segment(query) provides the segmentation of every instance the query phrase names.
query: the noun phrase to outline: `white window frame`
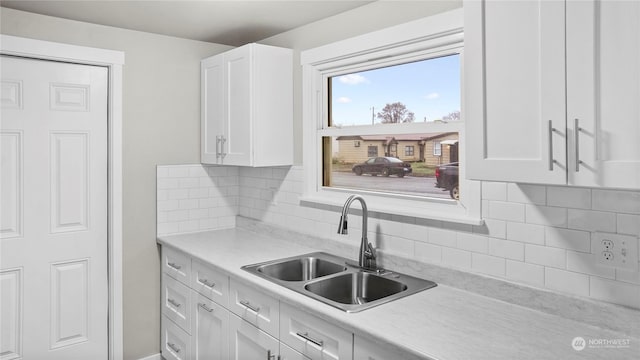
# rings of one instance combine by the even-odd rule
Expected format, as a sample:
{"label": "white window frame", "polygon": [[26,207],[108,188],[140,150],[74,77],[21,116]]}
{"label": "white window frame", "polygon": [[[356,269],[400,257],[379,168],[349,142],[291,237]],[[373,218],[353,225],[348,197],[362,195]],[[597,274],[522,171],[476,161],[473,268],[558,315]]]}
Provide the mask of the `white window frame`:
{"label": "white window frame", "polygon": [[[305,177],[304,194],[300,201],[316,204],[341,206],[349,195],[355,193],[364,196],[371,211],[388,214],[477,225],[482,225],[480,181],[461,180],[460,189],[463,196],[461,201],[377,192],[357,189],[343,189],[322,186],[322,136],[377,135],[382,129],[380,125],[356,126],[341,129],[328,127],[328,77],[457,53],[461,55],[460,74],[463,67],[463,9],[458,9],[444,13],[301,52],[301,60],[303,76],[303,130],[304,152],[303,161]],[[448,123],[438,122],[404,124],[384,128],[384,134],[393,134],[447,132],[458,131],[460,142],[460,180],[465,179],[464,136],[464,121]],[[464,120],[464,106],[461,114]]]}

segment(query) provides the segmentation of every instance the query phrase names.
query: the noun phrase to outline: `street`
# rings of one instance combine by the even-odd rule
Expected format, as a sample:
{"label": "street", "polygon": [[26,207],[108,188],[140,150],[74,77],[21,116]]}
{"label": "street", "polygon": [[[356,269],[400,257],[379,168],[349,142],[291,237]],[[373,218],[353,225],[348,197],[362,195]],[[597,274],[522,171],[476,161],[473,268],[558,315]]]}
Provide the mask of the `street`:
{"label": "street", "polygon": [[416,195],[450,199],[449,191],[445,191],[435,187],[435,177],[414,177],[409,175],[402,178],[393,175],[387,177],[366,175],[358,176],[351,172],[332,172],[333,187],[361,188],[359,189],[373,190]]}

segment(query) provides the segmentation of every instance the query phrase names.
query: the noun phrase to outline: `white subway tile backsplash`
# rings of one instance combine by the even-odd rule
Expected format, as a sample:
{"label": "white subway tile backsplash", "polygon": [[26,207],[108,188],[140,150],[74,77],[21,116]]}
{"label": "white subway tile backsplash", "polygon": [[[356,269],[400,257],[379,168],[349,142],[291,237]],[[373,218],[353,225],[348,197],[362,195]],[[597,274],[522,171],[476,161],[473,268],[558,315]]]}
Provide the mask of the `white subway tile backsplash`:
{"label": "white subway tile backsplash", "polygon": [[510,221],[519,222],[525,222],[525,207],[523,204],[513,203],[498,201],[491,201],[491,199],[488,203],[488,217],[493,219]]}
{"label": "white subway tile backsplash", "polygon": [[591,209],[591,190],[587,188],[573,188],[564,186],[566,187],[547,187],[547,205],[557,207]]}
{"label": "white subway tile backsplash", "polygon": [[488,238],[485,236],[466,233],[457,233],[457,248],[477,253],[488,253],[489,247],[488,242]]}
{"label": "white subway tile backsplash", "polygon": [[499,239],[493,238],[489,238],[489,254],[495,256],[501,257],[503,258],[524,261],[524,244],[520,242]]}
{"label": "white subway tile backsplash", "polygon": [[525,184],[507,183],[507,201],[511,202],[542,205],[546,204],[546,186]]}
{"label": "white subway tile backsplash", "polygon": [[506,260],[503,258],[482,254],[472,253],[472,269],[478,272],[494,276],[505,277],[506,271]]}
{"label": "white subway tile backsplash", "polygon": [[490,200],[507,201],[507,184],[500,182],[482,182],[482,198],[485,199]]}
{"label": "white subway tile backsplash", "polygon": [[562,249],[553,248],[537,245],[525,244],[525,262],[557,268],[566,268],[566,250]]}
{"label": "white subway tile backsplash", "polygon": [[541,206],[537,205],[526,205],[526,222],[529,223],[548,226],[563,227],[567,227],[567,209],[565,208]]}
{"label": "white subway tile backsplash", "polygon": [[506,278],[516,281],[541,287],[544,287],[544,266],[536,265],[518,261],[506,260]]}
{"label": "white subway tile backsplash", "polygon": [[444,247],[442,249],[442,262],[447,265],[455,268],[464,269],[471,269],[471,252],[462,250]]}
{"label": "white subway tile backsplash", "polygon": [[598,278],[599,277],[591,277],[590,282],[590,296],[594,298],[609,302],[620,304],[636,308],[638,308],[640,303],[640,286]]}
{"label": "white subway tile backsplash", "polygon": [[568,228],[593,232],[597,231],[608,232],[616,232],[616,214],[614,213],[588,210],[568,209]]}
{"label": "white subway tile backsplash", "polygon": [[424,261],[428,263],[440,263],[442,260],[442,246],[434,245],[427,243],[416,242],[414,251],[416,259]]}
{"label": "white subway tile backsplash", "polygon": [[594,254],[569,251],[567,253],[567,269],[575,272],[602,277],[604,278],[615,279],[615,269],[597,264]]}
{"label": "white subway tile backsplash", "polygon": [[593,190],[593,209],[595,210],[608,211],[622,213],[640,214],[640,191],[606,190]]}
{"label": "white subway tile backsplash", "polygon": [[589,276],[579,273],[563,270],[551,268],[545,268],[545,286],[550,289],[582,296],[588,296],[590,292]]}
{"label": "white subway tile backsplash", "polygon": [[640,215],[617,214],[617,232],[621,234],[640,236]]}
{"label": "white subway tile backsplash", "polygon": [[521,223],[507,222],[507,230],[506,239],[511,240],[518,241],[527,243],[538,244],[543,245],[545,241],[545,228],[541,225]]}
{"label": "white subway tile backsplash", "polygon": [[579,251],[587,253],[591,252],[591,238],[589,232],[583,231],[550,227],[545,227],[545,243],[547,246],[560,248]]}
{"label": "white subway tile backsplash", "polygon": [[[370,214],[368,237],[384,251],[420,261],[488,275],[542,288],[614,302],[640,308],[640,272],[608,268],[597,265],[591,251],[590,237],[592,231],[603,231],[640,236],[640,192],[492,182],[483,182],[481,208],[485,224],[477,226],[379,213]],[[157,170],[158,235],[234,227],[237,214],[322,238],[358,245],[359,239],[360,216],[350,215],[351,235],[345,236],[337,235],[335,229],[339,216],[334,206],[301,206],[299,201],[304,189],[304,172],[301,166],[265,168],[246,168],[204,165],[160,166]]]}

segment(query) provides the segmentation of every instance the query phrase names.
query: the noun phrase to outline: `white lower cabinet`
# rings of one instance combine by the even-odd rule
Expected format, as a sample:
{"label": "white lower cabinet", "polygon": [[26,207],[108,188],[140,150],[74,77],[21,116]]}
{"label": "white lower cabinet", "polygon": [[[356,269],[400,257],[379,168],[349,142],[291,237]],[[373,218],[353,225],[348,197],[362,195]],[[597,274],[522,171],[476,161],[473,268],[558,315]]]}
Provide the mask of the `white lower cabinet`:
{"label": "white lower cabinet", "polygon": [[260,329],[277,338],[279,331],[279,301],[270,297],[263,293],[231,278],[230,282],[229,309],[238,316]]}
{"label": "white lower cabinet", "polygon": [[251,359],[260,360],[258,359],[275,360],[279,352],[279,341],[275,338],[246,321],[231,313],[230,318],[230,359],[239,360]]}
{"label": "white lower cabinet", "polygon": [[279,356],[276,360],[309,360],[311,359],[298,352],[294,350],[290,347],[281,342],[280,343],[280,351]]}
{"label": "white lower cabinet", "polygon": [[220,305],[198,293],[192,290],[192,294],[191,317],[192,321],[191,336],[191,351],[193,360],[225,360],[229,359],[229,311]]}
{"label": "white lower cabinet", "polygon": [[343,360],[352,358],[353,338],[352,333],[314,316],[308,314],[285,303],[281,303],[280,314],[280,341],[311,359],[322,359]]}
{"label": "white lower cabinet", "polygon": [[161,351],[162,357],[166,360],[188,360],[192,359],[191,354],[190,335],[171,320],[164,315],[161,322]]}
{"label": "white lower cabinet", "polygon": [[191,294],[189,288],[165,273],[162,278],[162,313],[185,331],[189,332],[191,327],[190,320],[190,298]]}

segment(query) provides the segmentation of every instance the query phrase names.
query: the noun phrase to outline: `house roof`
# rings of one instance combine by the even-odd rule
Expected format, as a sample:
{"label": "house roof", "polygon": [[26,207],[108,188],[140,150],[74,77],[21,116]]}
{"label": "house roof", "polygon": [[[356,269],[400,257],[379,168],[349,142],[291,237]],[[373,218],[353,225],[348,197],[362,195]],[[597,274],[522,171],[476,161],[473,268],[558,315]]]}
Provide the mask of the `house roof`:
{"label": "house roof", "polygon": [[457,132],[443,132],[441,133],[401,134],[391,135],[374,135],[338,136],[335,140],[352,140],[375,141],[382,141],[389,142],[394,140],[397,141],[425,141],[432,140],[452,135],[457,135]]}

